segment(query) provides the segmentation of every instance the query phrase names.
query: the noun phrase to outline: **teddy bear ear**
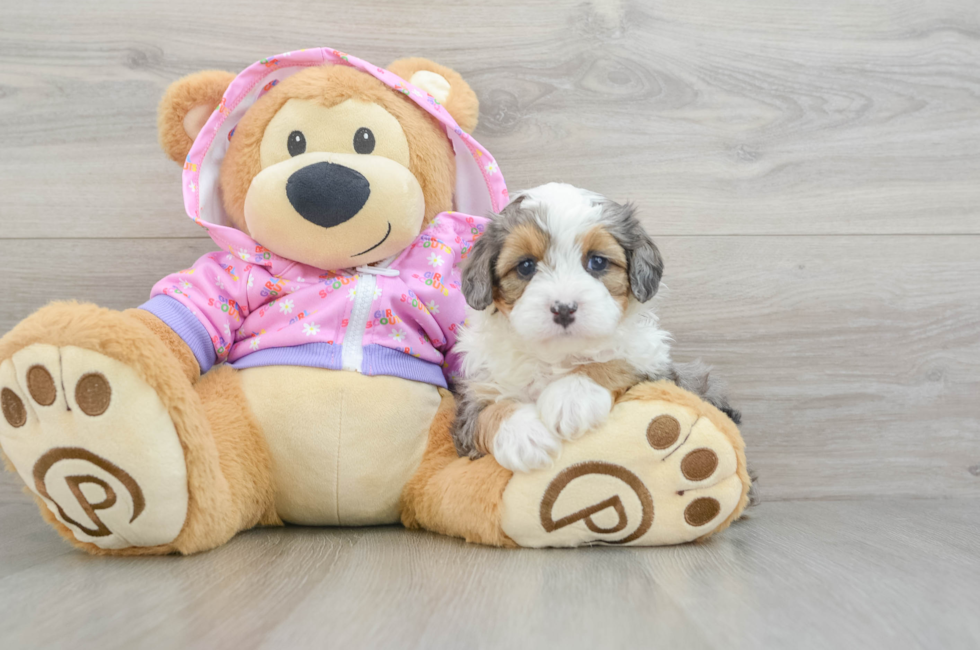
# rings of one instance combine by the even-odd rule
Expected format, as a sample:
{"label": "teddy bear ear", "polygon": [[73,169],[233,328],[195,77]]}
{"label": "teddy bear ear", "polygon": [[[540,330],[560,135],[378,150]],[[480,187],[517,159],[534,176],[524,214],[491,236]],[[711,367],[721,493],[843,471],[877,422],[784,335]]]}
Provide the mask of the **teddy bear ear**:
{"label": "teddy bear ear", "polygon": [[453,70],[427,59],[414,57],[398,60],[391,64],[388,69],[433,96],[455,120],[464,131],[471,133],[478,123],[479,103],[476,95],[460,74]]}
{"label": "teddy bear ear", "polygon": [[210,70],[192,74],[172,83],[167,89],[159,106],[158,115],[159,141],[165,153],[176,162],[183,163],[196,137],[214,110],[219,104],[224,92],[234,79],[235,75],[226,71]]}

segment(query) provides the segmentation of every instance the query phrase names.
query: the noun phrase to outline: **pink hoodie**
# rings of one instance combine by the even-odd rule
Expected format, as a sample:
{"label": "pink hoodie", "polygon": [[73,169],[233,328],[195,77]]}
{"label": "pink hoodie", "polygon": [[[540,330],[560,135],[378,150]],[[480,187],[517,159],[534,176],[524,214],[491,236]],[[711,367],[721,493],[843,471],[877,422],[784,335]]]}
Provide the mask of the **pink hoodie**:
{"label": "pink hoodie", "polygon": [[[464,131],[433,97],[390,72],[333,49],[314,49],[286,53],[251,65],[230,84],[221,102],[200,133],[188,155],[183,174],[185,206],[189,215],[207,231],[222,251],[204,255],[191,268],[166,277],[154,286],[150,301],[141,306],[166,322],[192,349],[204,374],[215,362],[227,362],[237,368],[271,365],[295,365],[356,371],[369,375],[390,375],[445,387],[458,372],[459,364],[452,350],[458,328],[465,320],[465,302],[460,289],[459,265],[486,224],[484,215],[507,204],[507,190],[493,157]],[[276,255],[228,224],[219,195],[218,172],[237,122],[258,98],[283,79],[307,66],[347,65],[370,74],[398,92],[402,92],[445,125],[457,155],[456,211],[439,214],[407,249],[378,266],[339,270],[321,270]]]}

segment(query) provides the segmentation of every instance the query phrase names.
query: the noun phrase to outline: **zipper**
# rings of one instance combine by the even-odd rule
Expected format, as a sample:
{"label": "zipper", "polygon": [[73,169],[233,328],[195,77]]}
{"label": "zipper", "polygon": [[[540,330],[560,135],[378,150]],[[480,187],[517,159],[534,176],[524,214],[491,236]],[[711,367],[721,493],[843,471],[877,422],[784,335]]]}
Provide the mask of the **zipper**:
{"label": "zipper", "polygon": [[357,267],[358,275],[358,281],[355,290],[355,299],[342,348],[342,369],[361,373],[363,360],[363,342],[367,324],[377,285],[377,276],[394,277],[399,275],[398,271],[386,267],[392,261],[388,259],[378,266],[365,266]]}

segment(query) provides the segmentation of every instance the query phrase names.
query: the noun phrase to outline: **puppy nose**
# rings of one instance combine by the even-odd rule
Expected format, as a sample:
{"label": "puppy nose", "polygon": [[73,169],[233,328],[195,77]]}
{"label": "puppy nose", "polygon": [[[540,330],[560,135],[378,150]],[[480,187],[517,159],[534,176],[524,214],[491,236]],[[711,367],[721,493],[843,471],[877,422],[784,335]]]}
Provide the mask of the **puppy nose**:
{"label": "puppy nose", "polygon": [[577,303],[565,303],[557,302],[552,305],[551,310],[554,322],[566,328],[575,320],[574,315],[578,307]]}
{"label": "puppy nose", "polygon": [[355,170],[345,166],[328,162],[318,162],[306,166],[291,174],[286,185],[286,194],[293,207],[304,219],[324,228],[328,228],[339,225],[353,218],[362,208],[370,196],[370,184],[364,176]]}

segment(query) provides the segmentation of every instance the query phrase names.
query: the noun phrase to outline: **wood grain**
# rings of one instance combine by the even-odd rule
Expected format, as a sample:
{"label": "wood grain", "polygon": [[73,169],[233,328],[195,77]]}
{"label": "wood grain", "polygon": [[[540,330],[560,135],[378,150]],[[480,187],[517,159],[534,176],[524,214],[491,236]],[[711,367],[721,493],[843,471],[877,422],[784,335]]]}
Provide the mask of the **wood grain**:
{"label": "wood grain", "polygon": [[[475,546],[430,534],[398,529],[273,529],[242,534],[220,549],[191,558],[97,558],[45,548],[34,552],[38,562],[0,571],[0,646],[7,648],[51,648],[71,639],[73,648],[304,648],[341,647],[376,648],[616,648],[620,647],[747,648],[971,648],[980,643],[980,624],[975,614],[980,604],[980,548],[976,534],[977,499],[919,500],[763,503],[745,520],[706,544],[654,549],[504,550]],[[26,506],[16,534],[7,526],[0,533],[0,549],[24,549],[29,540],[57,538]]]}
{"label": "wood grain", "polygon": [[744,431],[763,501],[746,520],[705,545],[658,549],[500,551],[398,528],[254,530],[205,555],[188,558],[100,559],[74,552],[42,521],[15,475],[0,475],[0,648],[150,648],[444,647],[973,648],[980,638],[980,315],[980,14],[975,0],[725,0],[570,0],[302,2],[295,0],[0,1],[0,258],[4,265],[0,334],[51,299],[80,299],[120,309],[140,304],[159,277],[189,264],[214,246],[183,214],[179,169],[156,147],[155,106],[169,82],[206,67],[239,70],[262,56],[306,46],[336,46],[382,66],[404,55],[424,55],[458,69],[478,93],[483,108],[476,137],[496,155],[512,189],[560,179],[635,202],[668,261],[659,310],[681,360],[699,356],[715,365],[744,415]]}
{"label": "wood grain", "polygon": [[[675,335],[675,359],[704,358],[729,384],[733,403],[743,411],[743,429],[753,467],[761,477],[759,492],[764,499],[847,498],[872,495],[920,497],[980,495],[980,400],[980,260],[974,238],[945,236],[791,237],[657,237],[667,263],[659,309],[664,327]],[[188,265],[214,247],[209,240],[63,240],[0,241],[0,258],[8,261],[6,304],[0,313],[0,331],[5,331],[48,300],[74,298],[120,309],[141,304],[158,278]],[[37,259],[48,260],[43,273],[37,269]]]}
{"label": "wood grain", "polygon": [[973,0],[808,3],[797,0],[656,2],[553,0],[427,4],[379,1],[311,6],[306,2],[253,0],[200,3],[187,0],[101,1],[97,11],[72,0],[27,3],[0,1],[0,205],[1,237],[153,237],[200,236],[180,215],[179,170],[155,148],[155,107],[166,85],[183,75],[203,68],[241,69],[258,58],[302,46],[332,45],[382,65],[404,55],[425,55],[459,69],[478,92],[484,110],[476,137],[495,153],[513,189],[559,178],[637,203],[654,217],[658,234],[980,233],[980,119],[980,15]]}
{"label": "wood grain", "polygon": [[682,360],[698,356],[713,364],[729,383],[732,401],[743,411],[742,431],[749,446],[749,458],[761,477],[759,488],[763,498],[846,498],[861,495],[906,496],[980,495],[976,466],[980,461],[980,260],[975,238],[871,236],[867,237],[777,237],[661,238],[666,261],[663,325],[676,336],[675,357]]}

